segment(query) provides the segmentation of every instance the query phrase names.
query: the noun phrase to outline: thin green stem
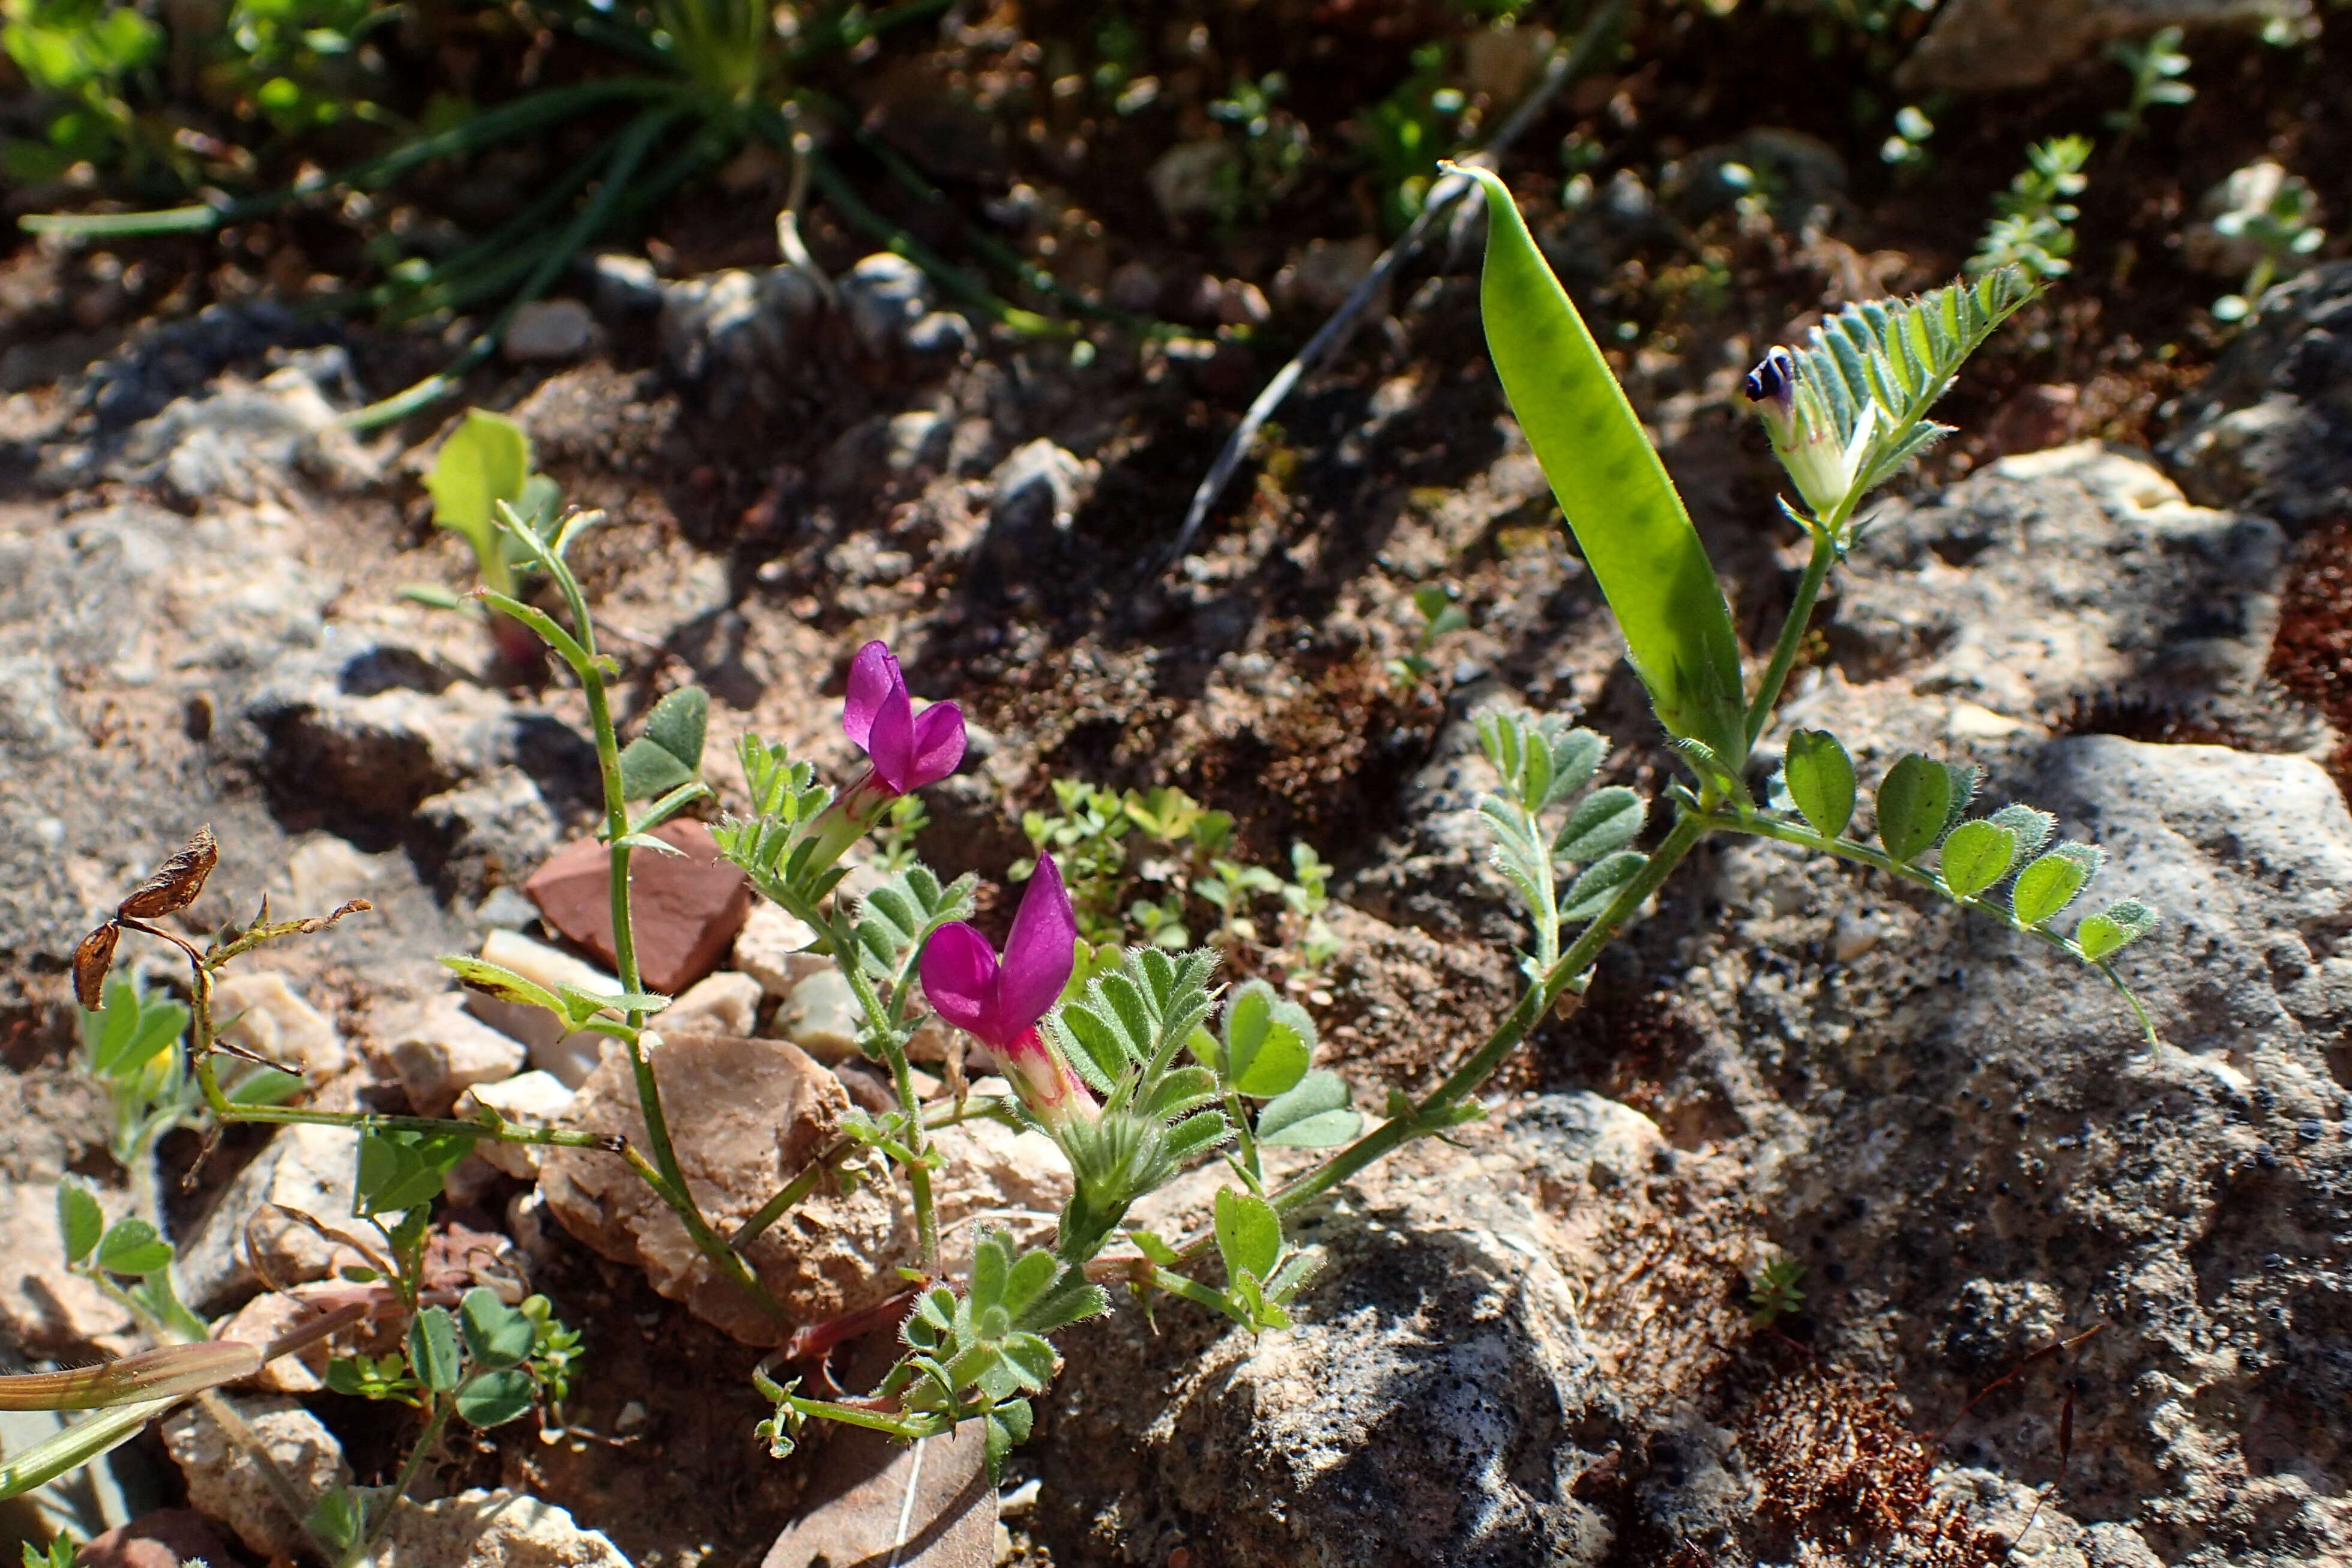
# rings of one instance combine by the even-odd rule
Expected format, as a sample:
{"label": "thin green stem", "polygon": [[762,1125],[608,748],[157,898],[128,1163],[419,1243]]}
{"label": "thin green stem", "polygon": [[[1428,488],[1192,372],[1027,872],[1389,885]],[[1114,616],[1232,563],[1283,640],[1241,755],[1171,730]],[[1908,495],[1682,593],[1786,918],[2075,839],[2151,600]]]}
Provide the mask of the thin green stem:
{"label": "thin green stem", "polygon": [[[1450,1113],[1482,1086],[1627,921],[1718,822],[1709,816],[1685,811],[1639,873],[1528,990],[1481,1047],[1439,1086],[1416,1104],[1412,1115],[1391,1118],[1318,1166],[1283,1186],[1271,1199],[1277,1210],[1295,1210],[1412,1139],[1454,1124]],[[1180,1257],[1204,1253],[1211,1238],[1196,1236],[1180,1250]]]}
{"label": "thin green stem", "polygon": [[1829,855],[1875,868],[2033,939],[2099,972],[2126,1000],[2154,1051],[2163,1043],[2145,1005],[2107,961],[2090,959],[2075,942],[2041,926],[2028,925],[1980,895],[1960,898],[1945,886],[1937,875],[1913,864],[1895,861],[1888,854],[1852,839],[1826,837],[1806,825],[1769,816],[1714,812],[1706,816],[1707,829],[1762,837]]}
{"label": "thin green stem", "polygon": [[688,111],[685,107],[665,106],[642,111],[623,133],[608,170],[593,196],[553,239],[489,325],[439,372],[399,394],[344,416],[341,422],[352,429],[369,429],[397,420],[450,393],[497,348],[517,310],[543,293],[576,252],[603,229],[623,197],[637,166],[657,139]]}
{"label": "thin green stem", "polygon": [[[793,1179],[741,1224],[730,1240],[730,1245],[740,1251],[814,1191],[826,1173],[860,1142],[844,1134],[836,1137],[818,1151]],[[993,1096],[935,1106],[922,1118],[925,1130],[933,1131],[995,1114],[1002,1101]]]}
{"label": "thin green stem", "polygon": [[863,949],[856,939],[845,913],[837,912],[829,924],[835,963],[866,1018],[868,1030],[883,1050],[906,1122],[908,1145],[913,1158],[904,1163],[916,1217],[921,1267],[934,1277],[941,1271],[939,1230],[935,1199],[928,1163],[921,1100],[915,1087],[905,1045],[911,1031],[905,1026],[905,1003],[911,989],[912,965],[921,945],[914,946],[893,976],[891,1002],[886,1006],[863,968]]}
{"label": "thin green stem", "polygon": [[1226,1303],[1222,1294],[1187,1277],[1156,1266],[1149,1266],[1149,1279],[1139,1283],[1177,1295],[1221,1314],[1226,1312]]}
{"label": "thin green stem", "polygon": [[1250,1120],[1238,1091],[1228,1085],[1224,1090],[1223,1100],[1227,1120],[1235,1139],[1236,1155],[1251,1190],[1256,1193],[1264,1193],[1264,1178],[1257,1142],[1252,1131]]}
{"label": "thin green stem", "polygon": [[1843,514],[1812,531],[1812,552],[1747,717],[1747,741],[1752,749],[1769,724],[1782,689],[1801,646],[1818,595],[1838,557],[1837,537],[1843,520]]}
{"label": "thin green stem", "polygon": [[415,1445],[412,1447],[388,1496],[383,1499],[379,1515],[371,1521],[362,1539],[341,1559],[341,1568],[352,1568],[369,1560],[377,1542],[389,1528],[396,1510],[442,1435],[456,1404],[453,1397],[436,1394],[429,1418]]}

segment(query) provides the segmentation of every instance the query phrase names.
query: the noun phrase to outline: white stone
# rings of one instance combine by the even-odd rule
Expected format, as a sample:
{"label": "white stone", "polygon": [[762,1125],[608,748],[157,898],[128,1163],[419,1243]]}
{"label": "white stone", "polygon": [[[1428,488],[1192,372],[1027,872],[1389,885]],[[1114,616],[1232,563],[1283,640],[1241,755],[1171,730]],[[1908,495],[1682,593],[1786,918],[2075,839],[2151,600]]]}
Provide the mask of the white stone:
{"label": "white stone", "polygon": [[[525,1126],[542,1127],[562,1124],[569,1111],[577,1090],[551,1073],[536,1069],[496,1082],[474,1085],[459,1098],[455,1113],[470,1121],[483,1107],[495,1111],[501,1119]],[[535,1180],[539,1172],[541,1145],[485,1140],[477,1142],[477,1153],[508,1174],[525,1180]]]}
{"label": "white stone", "polygon": [[364,898],[382,877],[387,857],[365,855],[340,837],[322,833],[305,841],[288,857],[283,879],[289,893],[289,912],[299,918],[324,916],[352,900]]}
{"label": "white stone", "polygon": [[787,997],[800,980],[831,964],[829,960],[806,951],[818,940],[814,929],[772,902],[757,899],[734,946],[733,968],[751,975],[761,986],[765,995],[775,1000]]}
{"label": "white stone", "polygon": [[57,1215],[57,1185],[47,1183],[0,1181],[0,1342],[35,1356],[83,1358],[94,1352],[119,1356],[138,1347],[130,1315],[86,1279],[68,1270]]}
{"label": "white stone", "polygon": [[[247,1302],[215,1330],[214,1338],[265,1346],[320,1315],[320,1309],[282,1292],[267,1292]],[[316,1393],[325,1387],[320,1374],[329,1358],[327,1342],[320,1339],[298,1354],[282,1355],[268,1363],[253,1376],[236,1386],[258,1393],[296,1395]]]}
{"label": "white stone", "polygon": [[215,983],[213,994],[213,1016],[226,1022],[219,1031],[221,1037],[313,1080],[337,1073],[349,1064],[350,1055],[333,1024],[295,992],[285,974],[275,970],[230,974]]}
{"label": "white stone", "polygon": [[820,1061],[831,1063],[856,1055],[859,1011],[853,991],[837,969],[830,965],[799,982],[793,991],[784,1013],[786,1037]]}
{"label": "white stone", "polygon": [[373,1558],[378,1568],[628,1568],[628,1562],[602,1532],[582,1528],[565,1510],[527,1494],[477,1489],[424,1504],[400,1502]]}
{"label": "white stone", "polygon": [[501,346],[502,353],[511,363],[552,363],[572,360],[587,352],[596,339],[596,324],[588,306],[575,300],[561,299],[527,302],[517,310],[507,330]]}
{"label": "white stone", "polygon": [[672,1033],[688,1029],[738,1036],[751,1035],[764,990],[758,979],[740,971],[720,971],[707,976],[682,994],[656,1019],[661,1029]]}
{"label": "white stone", "polygon": [[391,1039],[393,1063],[418,1115],[444,1116],[460,1093],[471,1087],[511,1078],[523,1068],[527,1047],[514,1037],[478,1020],[468,1010],[464,995],[449,992],[428,1000]]}
{"label": "white stone", "polygon": [[[311,1550],[300,1527],[260,1480],[252,1459],[202,1405],[185,1405],[166,1416],[160,1426],[165,1446],[186,1479],[189,1506],[230,1528],[250,1549],[265,1557],[308,1560]],[[316,1498],[354,1479],[336,1438],[318,1417],[287,1396],[226,1397],[229,1406],[260,1440],[262,1447],[303,1497]]]}
{"label": "white stone", "polygon": [[[476,1016],[526,1045],[531,1066],[552,1073],[575,1089],[602,1059],[605,1038],[587,1031],[567,1032],[560,1020],[544,1009],[507,1001],[478,991],[468,991],[466,1005]],[[567,984],[595,994],[619,995],[620,984],[614,976],[554,948],[509,931],[490,931],[480,956],[555,992]]]}
{"label": "white stone", "polygon": [[299,1224],[264,1209],[270,1205],[308,1215],[331,1227],[349,1226],[353,1207],[357,1137],[347,1128],[299,1124],[282,1127],[253,1162],[222,1192],[182,1247],[176,1269],[183,1299],[202,1312],[218,1312],[261,1279],[250,1245],[260,1247],[259,1266],[280,1287],[324,1278],[336,1267],[339,1253],[355,1263],[361,1259]]}

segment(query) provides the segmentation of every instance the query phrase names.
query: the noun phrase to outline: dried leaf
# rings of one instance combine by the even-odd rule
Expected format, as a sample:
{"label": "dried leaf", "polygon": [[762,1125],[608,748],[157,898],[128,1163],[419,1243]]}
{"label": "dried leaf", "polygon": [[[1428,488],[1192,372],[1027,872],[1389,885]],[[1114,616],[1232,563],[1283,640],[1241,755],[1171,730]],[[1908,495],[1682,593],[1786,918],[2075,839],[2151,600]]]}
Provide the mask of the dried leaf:
{"label": "dried leaf", "polygon": [[217,860],[217,845],[209,826],[200,828],[188,844],[173,856],[118,907],[119,918],[152,919],[175,912],[194,902]]}
{"label": "dried leaf", "polygon": [[110,920],[89,933],[78,945],[71,963],[78,1000],[83,1008],[95,1012],[102,1007],[103,987],[112,962],[120,934],[120,927]]}

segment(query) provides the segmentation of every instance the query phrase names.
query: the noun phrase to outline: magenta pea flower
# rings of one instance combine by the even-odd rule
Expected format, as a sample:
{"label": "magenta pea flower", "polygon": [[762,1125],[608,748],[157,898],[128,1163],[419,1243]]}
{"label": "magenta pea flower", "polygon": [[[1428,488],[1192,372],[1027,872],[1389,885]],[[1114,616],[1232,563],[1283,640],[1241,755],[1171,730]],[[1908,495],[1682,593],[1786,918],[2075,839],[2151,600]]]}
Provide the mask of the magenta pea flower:
{"label": "magenta pea flower", "polygon": [[873,779],[896,797],[945,778],[955,771],[966,749],[966,729],[959,704],[950,701],[933,704],[916,715],[899,664],[885,644],[877,639],[863,646],[850,666],[842,724],[845,735],[870,755]]}
{"label": "magenta pea flower", "polygon": [[882,641],[865,644],[851,663],[842,721],[845,734],[869,755],[869,769],[826,808],[806,831],[818,841],[810,865],[828,866],[875,825],[890,805],[902,795],[949,776],[959,766],[967,746],[966,728],[960,706],[951,700],[935,703],[916,714],[898,661]]}
{"label": "magenta pea flower", "polygon": [[1074,1119],[1091,1121],[1099,1108],[1092,1093],[1040,1031],[1039,1025],[1059,998],[1074,970],[1077,931],[1071,902],[1053,857],[1041,854],[1012,926],[1002,960],[983,934],[967,922],[946,925],[930,937],[920,963],[921,982],[931,1007],[945,1020],[986,1043],[1031,1110],[1050,1129],[1058,1130]]}

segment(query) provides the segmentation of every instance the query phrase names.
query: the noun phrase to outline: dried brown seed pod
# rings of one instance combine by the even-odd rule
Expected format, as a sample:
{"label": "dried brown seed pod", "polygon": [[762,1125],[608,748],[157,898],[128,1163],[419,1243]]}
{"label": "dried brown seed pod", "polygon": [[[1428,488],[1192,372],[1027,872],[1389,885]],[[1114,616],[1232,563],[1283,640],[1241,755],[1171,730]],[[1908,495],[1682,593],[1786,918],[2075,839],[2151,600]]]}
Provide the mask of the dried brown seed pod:
{"label": "dried brown seed pod", "polygon": [[119,918],[152,919],[184,909],[197,898],[217,860],[217,845],[209,826],[201,827],[188,844],[173,855],[118,907]]}
{"label": "dried brown seed pod", "polygon": [[77,997],[82,1008],[96,1011],[102,1007],[104,983],[108,975],[120,936],[120,927],[110,920],[89,933],[78,945],[71,963]]}

